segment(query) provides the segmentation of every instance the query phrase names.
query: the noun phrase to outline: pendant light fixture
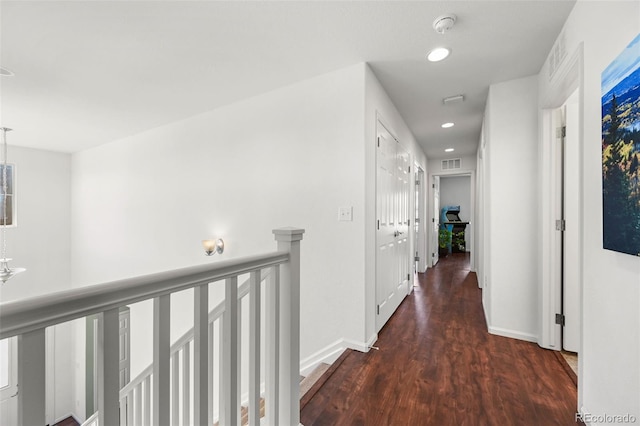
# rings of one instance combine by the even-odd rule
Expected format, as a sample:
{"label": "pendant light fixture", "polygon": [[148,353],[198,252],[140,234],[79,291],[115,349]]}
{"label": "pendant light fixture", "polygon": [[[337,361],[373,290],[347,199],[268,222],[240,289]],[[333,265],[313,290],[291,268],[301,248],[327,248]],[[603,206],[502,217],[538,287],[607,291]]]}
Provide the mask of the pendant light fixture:
{"label": "pendant light fixture", "polygon": [[3,126],[0,130],[2,133],[2,191],[1,195],[2,199],[1,205],[2,213],[2,220],[1,224],[2,228],[0,235],[0,242],[2,253],[2,258],[0,258],[0,280],[4,283],[17,274],[26,270],[25,268],[10,268],[8,263],[11,259],[6,257],[6,233],[7,205],[8,183],[7,149],[6,133],[12,130]]}

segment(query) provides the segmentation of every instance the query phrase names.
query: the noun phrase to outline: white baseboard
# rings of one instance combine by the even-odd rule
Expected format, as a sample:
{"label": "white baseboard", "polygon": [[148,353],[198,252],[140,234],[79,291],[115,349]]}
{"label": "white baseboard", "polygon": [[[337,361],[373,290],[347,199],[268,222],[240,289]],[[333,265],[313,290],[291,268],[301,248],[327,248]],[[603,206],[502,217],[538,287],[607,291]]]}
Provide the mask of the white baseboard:
{"label": "white baseboard", "polygon": [[536,343],[538,342],[538,336],[531,334],[518,331],[496,327],[488,326],[488,330],[490,334],[506,337],[512,338],[525,341]]}
{"label": "white baseboard", "polygon": [[377,334],[373,334],[367,342],[360,342],[348,339],[340,339],[320,350],[302,360],[300,364],[300,374],[306,376],[312,372],[320,363],[324,363],[331,364],[337,360],[344,350],[351,349],[363,352],[368,352],[371,346],[377,339]]}

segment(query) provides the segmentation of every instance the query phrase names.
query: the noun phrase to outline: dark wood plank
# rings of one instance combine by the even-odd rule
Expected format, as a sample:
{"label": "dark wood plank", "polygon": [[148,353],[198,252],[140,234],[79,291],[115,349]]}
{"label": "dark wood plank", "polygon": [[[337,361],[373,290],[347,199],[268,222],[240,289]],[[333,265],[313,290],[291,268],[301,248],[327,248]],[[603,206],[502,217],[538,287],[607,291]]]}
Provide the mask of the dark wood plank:
{"label": "dark wood plank", "polygon": [[54,425],[55,426],[79,426],[79,423],[72,417],[67,417],[66,419],[62,420]]}
{"label": "dark wood plank", "polygon": [[302,410],[318,391],[322,388],[325,383],[333,374],[347,357],[353,352],[351,349],[347,349],[338,357],[334,363],[330,366],[301,398],[300,403],[300,409]]}
{"label": "dark wood plank", "polygon": [[418,287],[405,300],[381,332],[376,344],[381,350],[364,353],[351,351],[301,409],[301,421],[305,426],[322,425],[471,425],[574,425],[577,403],[576,388],[553,351],[544,350],[535,344],[488,334],[481,305],[481,293],[474,273],[470,272],[468,256],[462,253],[448,256],[426,274],[420,274]]}

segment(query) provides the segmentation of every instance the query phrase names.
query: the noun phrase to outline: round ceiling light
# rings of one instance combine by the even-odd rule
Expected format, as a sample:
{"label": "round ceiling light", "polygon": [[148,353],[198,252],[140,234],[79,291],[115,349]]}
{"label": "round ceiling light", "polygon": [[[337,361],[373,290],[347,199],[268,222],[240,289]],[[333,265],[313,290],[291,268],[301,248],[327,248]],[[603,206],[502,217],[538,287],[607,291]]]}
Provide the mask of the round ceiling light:
{"label": "round ceiling light", "polygon": [[427,59],[431,62],[437,62],[442,60],[448,57],[451,51],[447,48],[443,47],[437,47],[429,52],[427,55]]}
{"label": "round ceiling light", "polygon": [[445,152],[453,152],[454,150],[454,148],[449,148],[445,149]]}
{"label": "round ceiling light", "polygon": [[454,123],[452,122],[448,122],[443,124],[440,126],[443,128],[450,128],[454,126]]}

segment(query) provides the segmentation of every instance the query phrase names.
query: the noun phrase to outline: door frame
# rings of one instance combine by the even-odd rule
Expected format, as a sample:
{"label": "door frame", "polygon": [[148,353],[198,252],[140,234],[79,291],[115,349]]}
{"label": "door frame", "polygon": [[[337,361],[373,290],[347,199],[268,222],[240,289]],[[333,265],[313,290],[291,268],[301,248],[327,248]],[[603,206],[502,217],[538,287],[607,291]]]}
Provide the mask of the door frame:
{"label": "door frame", "polygon": [[[583,167],[582,163],[583,153],[583,125],[584,121],[583,82],[583,48],[582,43],[571,57],[567,59],[558,71],[549,91],[551,95],[540,103],[541,123],[541,174],[541,227],[542,233],[540,250],[541,255],[540,332],[538,343],[541,347],[554,350],[561,350],[562,346],[561,326],[555,323],[555,313],[562,313],[562,289],[561,282],[562,270],[560,238],[555,228],[555,223],[560,195],[558,171],[556,167],[558,154],[555,148],[557,119],[556,112],[577,91],[580,98],[578,112],[579,165],[578,169],[579,193],[579,251],[578,255],[580,275],[578,282],[582,282],[582,266],[584,261],[582,248],[583,222]],[[580,316],[582,320],[582,289],[580,289]],[[583,333],[581,324],[580,338],[581,342]]]}
{"label": "door frame", "polygon": [[[429,204],[431,213],[434,203],[434,187],[435,177],[455,177],[470,176],[470,222],[467,226],[467,230],[469,234],[470,260],[470,270],[476,273],[476,261],[475,232],[477,220],[476,211],[476,171],[472,169],[459,169],[461,170],[441,171],[431,173],[429,181]],[[433,241],[438,241],[436,232],[431,226],[429,240],[432,244],[429,248],[431,253],[437,252],[438,246],[433,247]],[[442,197],[441,184],[440,185],[440,204],[442,205],[441,201]],[[478,280],[479,287],[481,287],[481,280]],[[436,160],[440,161],[441,159]]]}
{"label": "door frame", "polygon": [[[414,168],[414,154],[396,137],[396,133],[381,115],[377,112],[376,119],[376,126],[374,142],[374,168],[375,172],[374,223],[377,223],[377,211],[378,189],[377,172],[378,164],[377,141],[380,126],[385,129],[402,149],[408,153],[409,157],[409,164]],[[408,233],[408,244],[407,269],[413,276],[413,256],[411,255],[415,247],[415,243],[411,225],[415,219],[413,194],[415,190],[415,182],[413,178],[413,170],[409,171],[409,189],[408,204],[410,224],[407,231]],[[373,270],[374,274],[373,309],[374,315],[373,320],[374,330],[376,334],[381,330],[384,324],[379,325],[379,315],[377,314],[378,296],[378,233],[375,225],[374,225],[375,261]],[[413,291],[413,277],[411,276],[407,283],[406,290],[403,299]]]}
{"label": "door frame", "polygon": [[[585,234],[584,223],[584,172],[583,168],[584,150],[584,46],[581,42],[574,52],[560,66],[549,85],[547,98],[540,101],[541,133],[540,142],[540,182],[541,188],[540,211],[540,226],[541,232],[540,253],[541,289],[539,294],[540,330],[538,343],[541,347],[560,351],[562,347],[561,325],[555,325],[555,314],[562,312],[562,289],[561,282],[558,278],[562,272],[555,227],[555,206],[554,201],[558,199],[558,178],[555,173],[556,151],[554,150],[555,134],[554,111],[564,105],[577,90],[579,99],[578,110],[578,179],[579,218],[578,231],[578,268],[579,298],[578,305],[580,321],[580,336],[579,353],[583,353],[584,343],[584,328],[582,275],[584,262],[583,239]],[[582,385],[583,369],[583,357],[578,357],[578,407],[582,407],[583,389]]]}
{"label": "door frame", "polygon": [[[414,226],[418,226],[418,232],[415,238],[413,251],[420,258],[417,262],[417,272],[422,273],[426,272],[428,264],[427,259],[427,248],[428,244],[426,240],[427,237],[426,226],[428,222],[426,206],[427,205],[426,194],[424,190],[426,183],[426,174],[424,169],[416,161],[413,165],[417,177],[414,186],[413,194],[417,194],[414,202],[418,204],[411,210]],[[415,212],[418,212],[418,217],[420,221],[416,223],[416,219]]]}

